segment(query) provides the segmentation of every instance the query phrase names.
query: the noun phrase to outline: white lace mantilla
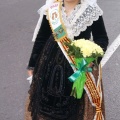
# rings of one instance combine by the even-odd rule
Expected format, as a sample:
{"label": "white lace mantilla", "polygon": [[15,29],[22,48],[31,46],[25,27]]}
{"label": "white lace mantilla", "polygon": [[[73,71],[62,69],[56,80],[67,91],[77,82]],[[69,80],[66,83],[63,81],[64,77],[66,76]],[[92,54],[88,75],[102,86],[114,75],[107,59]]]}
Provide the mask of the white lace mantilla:
{"label": "white lace mantilla", "polygon": [[[96,0],[81,0],[81,4],[76,5],[75,9],[72,12],[68,17],[65,12],[65,8],[63,6],[62,9],[62,18],[67,31],[68,37],[68,38],[73,39],[74,39],[74,36],[78,36],[81,32],[86,30],[87,27],[92,25],[93,21],[94,21],[98,20],[99,16],[100,16],[104,13],[103,12],[99,7],[96,2]],[[46,12],[49,7],[56,1],[54,0],[47,0],[45,5],[41,7],[38,11],[39,15],[40,13],[40,17],[39,19],[35,29],[34,32],[32,40],[33,42],[35,41],[39,30],[42,22],[43,16],[44,15],[46,15],[47,18]]]}
{"label": "white lace mantilla", "polygon": [[66,14],[65,9],[66,8],[62,7],[62,18],[67,31],[68,37],[68,38],[73,39],[74,39],[74,36],[78,36],[81,32],[86,30],[89,25],[90,27],[93,23],[93,21],[95,21],[99,19],[99,15],[100,17],[103,13],[103,12],[99,7],[97,4],[91,5],[93,6],[89,5],[83,4],[78,4],[68,17]]}

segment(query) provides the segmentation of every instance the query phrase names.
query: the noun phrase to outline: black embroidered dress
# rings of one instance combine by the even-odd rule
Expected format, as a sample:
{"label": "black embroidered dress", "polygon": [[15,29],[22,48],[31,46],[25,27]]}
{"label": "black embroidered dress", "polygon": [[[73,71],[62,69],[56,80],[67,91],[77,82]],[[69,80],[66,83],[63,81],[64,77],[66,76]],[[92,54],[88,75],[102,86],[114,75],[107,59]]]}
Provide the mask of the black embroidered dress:
{"label": "black embroidered dress", "polygon": [[[27,109],[31,112],[32,120],[92,120],[94,116],[94,115],[90,116],[85,119],[85,117],[87,113],[85,112],[89,112],[88,115],[91,113],[91,114],[95,113],[95,112],[94,108],[90,110],[92,107],[87,108],[90,109],[86,110],[85,106],[87,105],[86,100],[90,106],[91,103],[88,102],[89,101],[85,91],[84,92],[82,98],[78,100],[70,96],[72,85],[73,83],[68,80],[68,78],[73,72],[72,68],[71,67],[61,51],[58,45],[54,40],[48,21],[46,18],[46,15],[44,15],[42,23],[40,28],[35,42],[33,48],[29,62],[28,67],[28,69],[34,69],[33,78],[32,84],[31,84],[29,92],[30,96],[30,103]],[[104,25],[103,19],[101,15],[98,20],[93,22],[92,26],[87,27],[87,29],[79,34],[79,36],[73,38],[76,40],[81,38],[90,39],[91,33],[92,32],[94,42],[101,46],[105,52],[108,44],[108,39]]]}

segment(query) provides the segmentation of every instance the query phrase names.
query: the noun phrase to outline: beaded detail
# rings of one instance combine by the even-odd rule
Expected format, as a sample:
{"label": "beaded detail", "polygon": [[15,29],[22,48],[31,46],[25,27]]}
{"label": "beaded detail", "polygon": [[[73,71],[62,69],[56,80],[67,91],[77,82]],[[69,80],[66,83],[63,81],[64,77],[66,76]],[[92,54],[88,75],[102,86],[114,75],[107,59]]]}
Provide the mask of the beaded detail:
{"label": "beaded detail", "polygon": [[[29,94],[30,92],[30,98],[29,111],[33,112],[32,113],[32,120],[41,120],[37,118],[37,117],[41,118],[40,114],[45,114],[45,115],[50,117],[52,119],[44,119],[47,120],[74,120],[70,118],[73,117],[75,117],[74,118],[79,116],[81,119],[82,120],[83,119],[84,109],[84,97],[83,95],[82,99],[78,100],[71,96],[70,96],[72,85],[73,83],[68,80],[68,78],[73,72],[73,71],[68,62],[62,53],[62,52],[58,46],[56,41],[55,41],[53,37],[51,37],[47,42],[43,50],[42,54],[41,54],[34,70],[33,78],[32,83],[30,87]],[[78,111],[80,106],[81,110],[82,111]]]}

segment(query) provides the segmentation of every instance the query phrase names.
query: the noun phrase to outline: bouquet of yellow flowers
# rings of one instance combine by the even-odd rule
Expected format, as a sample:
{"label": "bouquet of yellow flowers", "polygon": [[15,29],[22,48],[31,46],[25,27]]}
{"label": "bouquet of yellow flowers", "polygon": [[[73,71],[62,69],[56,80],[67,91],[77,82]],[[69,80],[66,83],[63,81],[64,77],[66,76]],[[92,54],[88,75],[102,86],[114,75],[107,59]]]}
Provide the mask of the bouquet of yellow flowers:
{"label": "bouquet of yellow flowers", "polygon": [[71,95],[78,99],[82,97],[82,93],[83,93],[84,86],[86,79],[86,72],[92,72],[92,68],[89,68],[88,66],[91,62],[96,61],[97,64],[97,59],[98,57],[102,57],[104,54],[104,53],[101,47],[93,42],[88,40],[82,39],[78,39],[80,40],[76,40],[72,41],[69,43],[66,42],[65,44],[68,48],[67,53],[68,51],[68,55],[72,56],[74,59],[75,64],[70,64],[76,68],[76,71],[68,78],[72,83],[73,81],[73,85]]}

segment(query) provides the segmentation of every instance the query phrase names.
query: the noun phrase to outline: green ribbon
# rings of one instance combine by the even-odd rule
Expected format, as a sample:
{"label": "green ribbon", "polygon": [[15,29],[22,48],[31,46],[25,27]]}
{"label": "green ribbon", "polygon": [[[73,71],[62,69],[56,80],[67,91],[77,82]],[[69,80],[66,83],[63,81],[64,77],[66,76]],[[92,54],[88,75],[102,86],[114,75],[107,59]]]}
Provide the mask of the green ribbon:
{"label": "green ribbon", "polygon": [[77,71],[71,75],[68,79],[72,82],[73,82],[73,85],[71,95],[78,99],[80,99],[82,96],[83,91],[85,82],[86,80],[86,74],[84,73],[88,72],[92,72],[92,68],[85,67],[95,59],[91,58],[85,58],[87,59],[81,58],[75,58],[75,61],[76,65],[74,65],[77,69]]}
{"label": "green ribbon", "polygon": [[84,59],[83,58],[81,64],[79,61],[78,66],[76,66],[72,64],[71,65],[75,66],[77,69],[77,71],[71,75],[68,79],[72,82],[76,82],[74,81],[77,80],[78,77],[82,75],[83,72],[92,72],[92,68],[85,68],[88,63],[86,63],[88,62]]}

